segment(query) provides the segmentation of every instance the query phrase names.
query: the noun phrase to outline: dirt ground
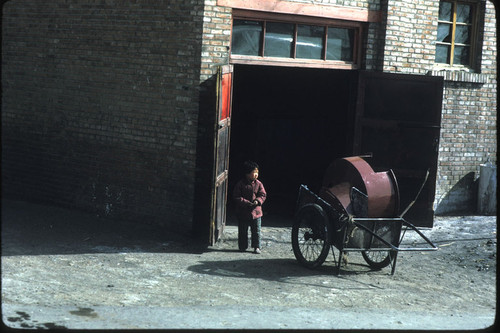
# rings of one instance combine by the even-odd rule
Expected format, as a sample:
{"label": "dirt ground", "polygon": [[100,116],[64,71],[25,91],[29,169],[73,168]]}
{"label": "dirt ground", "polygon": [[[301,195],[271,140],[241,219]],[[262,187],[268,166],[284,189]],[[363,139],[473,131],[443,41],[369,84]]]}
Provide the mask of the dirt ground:
{"label": "dirt ground", "polygon": [[[309,297],[301,295],[300,300],[314,307],[320,294],[324,305],[340,303],[343,307],[385,309],[391,311],[404,310],[446,313],[457,316],[469,312],[488,314],[496,310],[496,249],[497,245],[496,230],[496,218],[470,216],[460,217],[436,217],[434,228],[423,230],[424,234],[436,244],[439,249],[431,252],[423,251],[399,252],[395,274],[390,276],[390,267],[377,271],[371,270],[358,252],[349,253],[347,264],[342,266],[340,275],[337,275],[336,263],[331,252],[322,266],[305,274],[302,266],[297,266],[294,255],[290,248],[290,236],[291,228],[281,229],[271,228],[264,230],[265,256],[277,261],[263,265],[257,261],[256,266],[262,265],[262,270],[275,270],[273,277],[284,282],[284,291],[294,294],[294,285],[310,285]],[[229,271],[241,271],[245,275],[252,275],[247,266],[239,267],[234,260],[220,262],[219,270],[225,268]],[[237,246],[237,231],[233,229],[226,233],[226,241],[218,245],[220,249],[231,249]],[[402,245],[411,246],[425,246],[419,236],[414,233],[407,234]],[[297,270],[297,276],[290,275],[291,267]],[[286,273],[280,271],[280,266],[291,266],[283,269]],[[253,274],[259,277],[259,270]],[[279,297],[279,303],[284,301]]]}
{"label": "dirt ground", "polygon": [[[322,266],[313,271],[301,266],[294,257],[291,245],[291,221],[267,226],[264,218],[262,255],[237,251],[237,228],[233,225],[227,225],[222,241],[213,247],[203,248],[193,244],[190,238],[170,233],[158,226],[140,225],[107,220],[67,209],[4,200],[2,208],[2,317],[4,325],[15,328],[206,328],[253,328],[346,329],[353,328],[428,329],[469,329],[490,327],[496,319],[496,256],[497,250],[496,217],[467,216],[453,217],[436,217],[434,227],[423,231],[440,249],[430,252],[399,252],[395,274],[391,276],[389,268],[370,270],[359,253],[349,253],[348,264],[342,267],[339,276],[331,252]],[[420,238],[408,234],[404,243],[418,247]]]}

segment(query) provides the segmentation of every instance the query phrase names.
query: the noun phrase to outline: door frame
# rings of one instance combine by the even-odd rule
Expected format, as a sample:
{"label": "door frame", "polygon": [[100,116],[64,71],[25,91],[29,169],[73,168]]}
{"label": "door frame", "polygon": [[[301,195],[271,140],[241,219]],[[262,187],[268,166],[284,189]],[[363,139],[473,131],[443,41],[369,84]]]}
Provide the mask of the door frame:
{"label": "door frame", "polygon": [[[432,152],[430,152],[428,167],[430,174],[427,185],[415,206],[422,207],[427,211],[424,219],[415,223],[418,227],[433,227],[433,201],[435,196],[440,128],[443,87],[443,82],[442,78],[406,74],[364,71],[357,71],[356,79],[351,82],[352,94],[349,98],[349,117],[353,122],[351,139],[348,143],[351,147],[353,155],[357,155],[376,152],[363,151],[362,135],[366,124],[370,122],[364,115],[365,105],[365,96],[367,80],[374,79],[389,80],[410,81],[414,80],[420,82],[428,83],[433,89],[433,118],[426,124],[421,124],[417,122],[406,121],[382,120],[378,122],[377,127],[382,122],[386,122],[385,126],[406,126],[414,126],[432,129],[432,135],[436,136]],[[223,232],[226,221],[226,210],[228,194],[229,156],[231,121],[234,69],[233,65],[226,65],[218,67],[216,85],[216,110],[214,125],[213,157],[212,164],[213,169],[211,185],[210,208],[209,244],[213,245],[219,240]],[[418,170],[423,178],[426,170]]]}

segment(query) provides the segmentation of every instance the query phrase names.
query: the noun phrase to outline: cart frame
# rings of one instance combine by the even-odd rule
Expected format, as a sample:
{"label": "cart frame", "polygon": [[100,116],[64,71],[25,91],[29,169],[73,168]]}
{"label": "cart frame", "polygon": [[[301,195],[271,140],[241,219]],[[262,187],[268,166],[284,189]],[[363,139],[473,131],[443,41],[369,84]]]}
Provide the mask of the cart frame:
{"label": "cart frame", "polygon": [[[297,209],[296,220],[292,229],[292,243],[296,257],[299,261],[311,268],[321,265],[326,257],[324,247],[315,265],[308,265],[304,262],[302,254],[296,251],[300,251],[298,241],[297,226],[299,214],[304,207],[308,210],[312,211],[316,210],[319,220],[323,219],[326,229],[320,231],[321,235],[315,235],[314,231],[306,235],[306,239],[321,239],[325,242],[324,246],[331,248],[338,270],[339,275],[342,262],[343,254],[354,251],[361,251],[365,259],[371,267],[381,268],[391,264],[391,276],[395,273],[398,251],[434,251],[439,248],[415,226],[403,217],[416,200],[411,203],[399,217],[382,217],[378,218],[368,217],[356,217],[347,213],[342,206],[334,207],[304,185],[300,185],[297,202]],[[407,231],[414,231],[424,240],[428,247],[402,247],[401,244]],[[369,252],[381,252],[385,250],[388,254],[382,263],[372,262],[367,258]],[[339,249],[339,257],[337,261],[333,247]]]}

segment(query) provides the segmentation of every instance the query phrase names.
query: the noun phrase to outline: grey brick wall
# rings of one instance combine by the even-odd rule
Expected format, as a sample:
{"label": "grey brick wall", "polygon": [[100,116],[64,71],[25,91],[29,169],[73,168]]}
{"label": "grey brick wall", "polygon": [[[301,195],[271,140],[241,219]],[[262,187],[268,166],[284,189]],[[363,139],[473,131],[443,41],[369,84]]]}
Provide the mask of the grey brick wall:
{"label": "grey brick wall", "polygon": [[215,75],[218,66],[229,64],[229,49],[230,47],[232,11],[230,8],[217,6],[217,0],[205,0],[204,12],[202,49],[201,60],[201,73],[200,80],[202,83],[210,79]]}
{"label": "grey brick wall", "polygon": [[429,69],[433,67],[435,52],[435,42],[437,34],[437,20],[439,8],[439,1],[429,1],[425,0],[411,1],[389,0],[387,10],[387,17],[386,34],[384,54],[384,65],[383,70],[387,72],[391,72],[413,74],[421,74],[425,75]]}
{"label": "grey brick wall", "polygon": [[[437,21],[439,10],[439,1],[421,0],[409,1],[403,0],[355,1],[331,0],[311,2],[324,5],[339,5],[383,11],[382,22],[369,23],[365,33],[366,47],[363,62],[364,69],[396,73],[424,75],[439,75],[445,77],[442,111],[442,126],[439,150],[438,173],[435,204],[436,212],[443,214],[460,210],[475,212],[476,188],[479,166],[488,158],[496,162],[497,145],[496,134],[497,105],[496,100],[497,92],[496,71],[497,65],[496,22],[495,9],[492,1],[479,1],[481,9],[480,17],[484,17],[484,31],[479,34],[482,50],[479,55],[479,68],[474,72],[448,70],[443,71],[435,65],[435,44],[437,33]],[[214,58],[220,63],[220,56],[227,57],[226,53],[216,53],[212,51],[204,54],[208,57],[202,60],[207,69]],[[229,26],[218,35],[226,46]],[[209,39],[205,40],[204,48],[212,50],[210,42],[212,34]],[[229,20],[227,12],[220,8],[223,13],[219,17]],[[217,1],[208,1],[213,6]]]}
{"label": "grey brick wall", "polygon": [[[214,88],[216,67],[229,61],[231,9],[217,6],[217,0],[125,1],[84,0],[46,1],[11,0],[3,6],[2,35],[2,191],[5,196],[26,200],[42,201],[81,208],[105,216],[157,222],[182,229],[205,227],[206,216],[195,214],[208,211],[213,144]],[[445,76],[445,85],[437,187],[435,207],[441,213],[474,204],[474,189],[480,164],[488,157],[496,161],[496,20],[494,7],[490,1],[483,1],[485,16],[480,73],[443,72],[434,67],[434,53],[437,24],[438,1],[368,0],[316,0],[317,4],[355,7],[383,11],[383,22],[369,24],[364,36],[367,46],[363,63],[366,69],[398,73]]]}
{"label": "grey brick wall", "polygon": [[435,205],[436,213],[441,214],[462,212],[473,213],[476,209],[477,181],[479,166],[490,157],[492,161],[496,161],[497,144],[496,133],[497,106],[496,101],[497,90],[496,75],[497,62],[496,64],[497,51],[495,29],[496,24],[495,9],[491,1],[482,1],[484,21],[484,32],[480,37],[483,46],[480,56],[480,69],[472,72],[441,70],[434,63],[439,1],[411,1],[389,0],[388,5],[387,22],[383,69],[388,72],[444,76],[445,82],[442,110],[442,126],[439,150],[438,173]]}
{"label": "grey brick wall", "polygon": [[496,21],[494,6],[490,1],[486,1],[484,30],[480,74],[461,77],[445,76],[445,87],[443,101],[443,115],[440,148],[438,183],[436,197],[436,213],[443,214],[461,212],[475,212],[477,199],[477,179],[479,175],[480,164],[486,162],[487,158],[496,163],[497,147],[497,64]]}
{"label": "grey brick wall", "polygon": [[191,226],[194,193],[201,45],[203,22],[203,0],[141,1],[100,1],[96,0],[40,1],[11,0],[3,6],[2,48],[2,189],[5,196],[26,200],[43,201],[90,210],[102,216],[130,218],[146,222],[153,221],[184,229]]}

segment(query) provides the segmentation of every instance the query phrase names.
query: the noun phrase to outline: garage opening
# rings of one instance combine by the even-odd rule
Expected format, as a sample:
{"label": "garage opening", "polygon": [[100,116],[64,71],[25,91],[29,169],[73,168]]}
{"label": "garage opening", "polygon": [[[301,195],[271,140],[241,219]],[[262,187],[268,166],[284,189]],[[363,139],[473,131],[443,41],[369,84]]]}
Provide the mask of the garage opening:
{"label": "garage opening", "polygon": [[264,225],[282,225],[289,222],[294,213],[295,202],[300,184],[306,184],[314,191],[318,192],[325,169],[334,159],[352,154],[353,120],[353,96],[351,92],[355,84],[355,71],[246,65],[235,65],[234,72],[230,148],[227,224],[236,225],[237,221],[233,213],[232,193],[235,184],[242,176],[241,166],[244,161],[249,159],[257,162],[260,167],[260,177],[269,195],[264,207]]}

